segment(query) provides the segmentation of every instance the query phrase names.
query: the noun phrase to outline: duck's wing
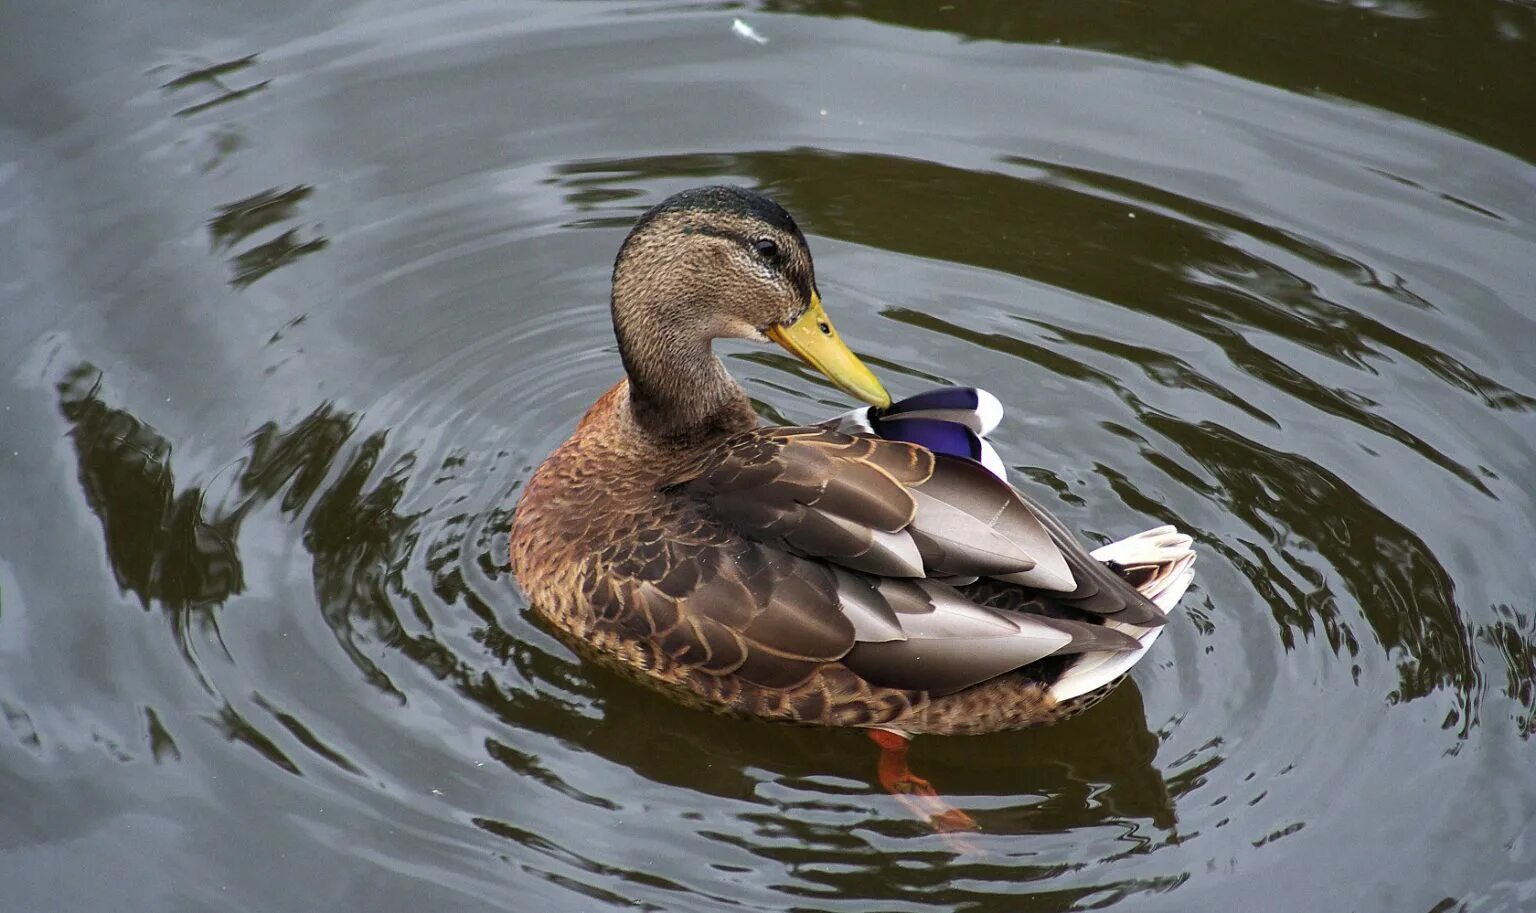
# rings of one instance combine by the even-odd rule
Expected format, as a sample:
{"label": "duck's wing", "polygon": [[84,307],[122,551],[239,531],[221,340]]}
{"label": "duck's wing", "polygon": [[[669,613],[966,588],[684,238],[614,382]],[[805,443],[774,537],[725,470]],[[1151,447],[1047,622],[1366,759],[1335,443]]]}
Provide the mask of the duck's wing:
{"label": "duck's wing", "polygon": [[[665,596],[683,622],[666,628],[681,640],[668,652],[704,659],[705,666],[784,688],[806,679],[820,662],[838,659],[876,685],[942,693],[967,687],[1053,654],[1136,649],[1135,639],[1100,624],[984,608],[964,598],[947,580],[1039,573],[1073,591],[1082,589],[1071,572],[1075,560],[1054,543],[1051,531],[1013,489],[976,464],[913,444],[819,427],[759,429],[736,436],[704,457],[669,487],[676,504],[698,506],[697,526],[717,526],[735,546],[692,549],[691,570]],[[1131,611],[1130,604],[1115,601],[1116,615]],[[664,588],[659,582],[640,597],[645,600]]]}
{"label": "duck's wing", "polygon": [[[823,426],[850,433],[871,435],[885,440],[909,442],[954,461],[980,465],[1023,503],[1046,530],[1052,548],[1031,552],[1046,558],[1034,568],[988,576],[1042,592],[1075,608],[1127,624],[1154,626],[1164,624],[1167,615],[1105,562],[1092,557],[1075,536],[1041,504],[1009,485],[1005,466],[986,437],[1000,422],[1004,411],[999,399],[983,389],[972,387],[939,387],[893,403],[882,411],[863,406],[826,422]],[[982,480],[976,480],[972,488],[982,488]]]}

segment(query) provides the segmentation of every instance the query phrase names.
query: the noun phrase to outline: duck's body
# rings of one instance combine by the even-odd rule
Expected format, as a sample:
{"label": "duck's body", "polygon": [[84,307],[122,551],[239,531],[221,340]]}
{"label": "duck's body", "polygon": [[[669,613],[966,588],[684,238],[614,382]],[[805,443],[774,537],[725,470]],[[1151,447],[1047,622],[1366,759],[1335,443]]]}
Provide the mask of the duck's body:
{"label": "duck's body", "polygon": [[[1106,694],[1147,647],[1189,580],[1189,539],[1163,527],[1089,556],[1057,522],[978,462],[987,421],[960,409],[898,407],[839,340],[822,313],[803,237],[784,211],[762,197],[732,188],[708,188],[676,196],[643,217],[621,251],[614,275],[614,321],[629,378],[608,390],[527,483],[511,531],[512,568],[535,610],[582,650],[687,699],[718,710],[777,720],[914,733],[976,733],[1050,723],[1082,709]],[[708,348],[717,337],[773,338],[878,408],[807,429],[761,427],[746,397]]]}
{"label": "duck's body", "polygon": [[[573,435],[540,466],[526,486],[510,540],[514,570],[533,607],[583,653],[698,705],[728,713],[807,724],[879,728],[906,733],[968,734],[1049,724],[1079,712],[1106,696],[1122,673],[1068,695],[1054,688],[1078,653],[1046,657],[960,688],[893,687],[872,682],[866,674],[892,676],[887,659],[849,654],[881,648],[859,639],[863,618],[849,619],[837,587],[875,577],[804,555],[763,526],[746,533],[716,509],[702,482],[713,472],[736,476],[748,462],[763,468],[762,455],[802,447],[845,453],[878,446],[912,462],[903,482],[931,476],[934,459],[919,448],[822,427],[761,428],[750,410],[709,438],[675,445],[642,432],[632,414],[627,381],[620,381],[590,408]],[[1093,618],[1058,592],[983,578],[953,590],[970,604],[1059,618]],[[1142,576],[1166,584],[1187,567],[1187,539],[1155,529],[1153,549],[1174,555],[1166,568]],[[783,474],[775,468],[745,487],[767,505],[777,500],[767,488]],[[913,684],[932,680],[920,648],[911,654]],[[995,667],[998,660],[972,655],[971,668]],[[892,578],[884,586],[913,590],[908,578]],[[1111,640],[1110,645],[1135,651],[1136,644]],[[1092,631],[1071,631],[1091,645]],[[984,619],[958,619],[962,628]],[[864,636],[889,636],[876,628]]]}

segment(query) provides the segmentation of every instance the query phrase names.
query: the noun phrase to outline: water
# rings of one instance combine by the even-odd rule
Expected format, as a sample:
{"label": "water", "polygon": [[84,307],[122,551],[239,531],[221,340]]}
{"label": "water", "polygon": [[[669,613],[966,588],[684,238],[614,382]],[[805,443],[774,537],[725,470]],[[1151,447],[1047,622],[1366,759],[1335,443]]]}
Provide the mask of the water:
{"label": "water", "polygon": [[[0,13],[0,887],[0,910],[821,910],[1316,909],[1421,913],[1536,909],[1536,573],[1536,302],[1536,9],[1518,2],[855,3],[201,3],[32,1]],[[937,381],[985,384],[1014,410],[994,439],[1024,486],[1095,540],[1170,521],[1195,534],[1203,555],[1186,609],[1130,683],[1090,714],[1051,730],[917,742],[912,762],[984,826],[977,855],[957,857],[873,785],[874,752],[863,736],[710,718],[584,665],[533,622],[505,572],[505,529],[522,480],[619,370],[605,312],[608,269],[628,221],[673,190],[720,179],[764,188],[808,229],[829,313],[898,397]],[[775,351],[730,345],[728,363],[767,415],[805,421],[847,407],[838,393]],[[738,16],[769,41],[761,46],[731,31]]]}

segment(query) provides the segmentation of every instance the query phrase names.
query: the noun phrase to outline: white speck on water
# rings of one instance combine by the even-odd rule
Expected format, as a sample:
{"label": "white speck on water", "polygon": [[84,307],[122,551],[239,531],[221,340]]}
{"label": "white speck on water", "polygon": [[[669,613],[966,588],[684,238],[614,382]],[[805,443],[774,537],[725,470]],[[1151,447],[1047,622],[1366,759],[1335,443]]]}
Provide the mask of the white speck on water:
{"label": "white speck on water", "polygon": [[819,114],[824,117],[828,115],[828,109],[820,109]]}
{"label": "white speck on water", "polygon": [[760,45],[766,45],[770,40],[758,32],[749,24],[739,18],[734,18],[731,27],[733,33],[745,39]]}

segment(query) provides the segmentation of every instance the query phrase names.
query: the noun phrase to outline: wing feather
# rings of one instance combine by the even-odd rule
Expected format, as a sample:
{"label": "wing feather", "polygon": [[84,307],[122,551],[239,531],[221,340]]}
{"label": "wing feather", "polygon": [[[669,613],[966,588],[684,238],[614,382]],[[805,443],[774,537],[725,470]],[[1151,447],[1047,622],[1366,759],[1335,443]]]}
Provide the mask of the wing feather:
{"label": "wing feather", "polygon": [[[678,660],[708,673],[733,675],[768,688],[792,688],[808,680],[823,664],[840,661],[875,685],[943,693],[959,690],[1054,654],[1136,649],[1138,641],[1103,625],[1033,614],[1033,606],[1051,597],[1130,621],[1137,607],[1109,569],[1088,555],[1056,520],[978,464],[903,442],[812,427],[760,429],[737,436],[684,472],[664,490],[674,513],[662,528],[688,532],[684,542],[644,534],[602,556],[608,578],[591,592],[600,617],[620,619]],[[1022,611],[983,607],[938,578],[960,581],[980,577],[1006,589],[1008,579],[1059,592],[1017,601]],[[611,608],[616,601],[638,608],[624,619]]]}
{"label": "wing feather", "polygon": [[895,609],[905,635],[904,640],[856,644],[842,662],[871,683],[946,694],[977,684],[1051,655],[1106,650],[1135,650],[1140,644],[1134,638],[1101,625],[1003,612],[979,607],[948,586],[930,581],[882,581],[878,588]]}

